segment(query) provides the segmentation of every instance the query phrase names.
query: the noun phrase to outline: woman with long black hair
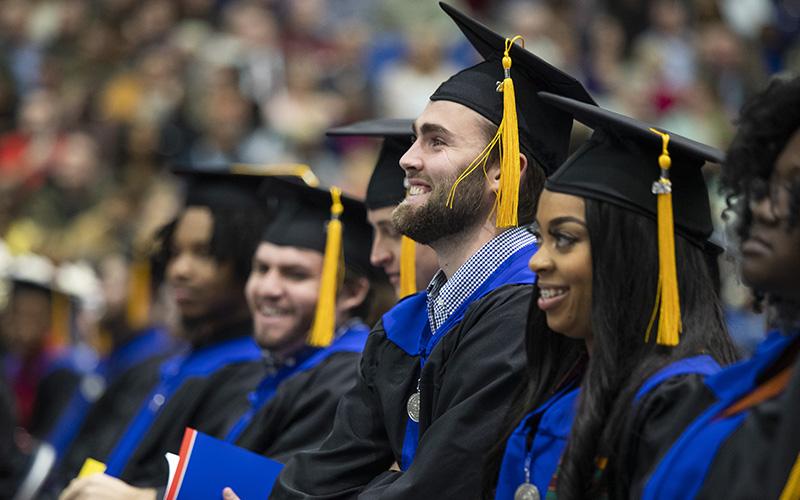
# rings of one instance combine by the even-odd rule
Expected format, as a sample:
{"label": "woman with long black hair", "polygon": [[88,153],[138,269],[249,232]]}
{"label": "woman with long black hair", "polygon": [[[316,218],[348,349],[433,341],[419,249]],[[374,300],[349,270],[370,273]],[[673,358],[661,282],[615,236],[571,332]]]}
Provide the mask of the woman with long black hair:
{"label": "woman with long black hair", "polygon": [[706,410],[688,425],[655,469],[643,491],[644,498],[765,498],[800,499],[800,434],[797,421],[800,408],[800,278],[800,78],[774,81],[742,109],[737,133],[727,153],[722,172],[722,183],[731,211],[737,215],[737,232],[740,240],[741,274],[767,311],[771,330],[751,359],[733,366],[708,379],[704,388],[714,396]]}
{"label": "woman with long black hair", "polygon": [[[542,98],[572,113],[576,119],[596,129],[594,134],[547,182],[539,204],[535,229],[540,247],[529,263],[537,275],[527,339],[529,381],[517,401],[516,427],[487,463],[484,494],[498,498],[533,499],[555,492],[559,498],[627,497],[629,485],[648,469],[676,424],[672,416],[686,394],[702,383],[702,378],[735,359],[736,353],[727,334],[708,262],[716,247],[708,242],[712,229],[708,196],[700,168],[705,160],[717,160],[721,155],[714,149],[678,136],[667,138],[642,123],[600,108],[541,93]],[[548,366],[547,360],[562,359],[561,352],[574,352],[575,341],[585,348],[566,363],[568,370]]]}

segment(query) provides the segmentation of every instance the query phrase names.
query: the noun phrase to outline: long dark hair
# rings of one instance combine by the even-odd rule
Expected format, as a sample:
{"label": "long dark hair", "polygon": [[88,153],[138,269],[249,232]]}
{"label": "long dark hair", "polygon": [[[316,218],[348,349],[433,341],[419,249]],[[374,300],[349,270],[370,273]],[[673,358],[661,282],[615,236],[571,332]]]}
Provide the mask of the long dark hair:
{"label": "long dark hair", "polygon": [[558,496],[564,499],[590,498],[597,494],[593,487],[603,485],[603,478],[596,482],[597,457],[607,457],[609,465],[603,474],[610,474],[624,458],[615,453],[624,434],[625,416],[630,412],[634,395],[646,378],[672,361],[702,353],[708,354],[724,365],[736,360],[737,352],[726,330],[718,295],[713,285],[705,251],[697,244],[676,233],[675,246],[683,329],[679,345],[675,348],[656,345],[654,335],[646,342],[644,336],[654,306],[658,275],[657,227],[653,219],[600,201],[586,199],[586,220],[592,251],[593,286],[591,319],[593,340],[591,356],[582,382],[578,405],[568,444],[563,456],[558,481]]}
{"label": "long dark hair", "polygon": [[[752,97],[741,110],[737,132],[727,152],[721,176],[721,189],[726,195],[727,204],[726,217],[732,212],[738,216],[736,230],[741,242],[748,238],[752,223],[751,202],[770,196],[770,180],[778,157],[792,136],[800,127],[800,76],[792,79],[775,78],[762,92]],[[773,295],[766,298],[756,289],[757,302],[764,303],[772,308],[778,323],[792,323],[800,319],[800,305],[785,302],[781,297]],[[789,228],[795,227],[800,221],[800,179],[796,178],[789,188],[790,199]]]}
{"label": "long dark hair", "polygon": [[[735,348],[727,334],[717,292],[710,274],[708,256],[700,246],[676,234],[676,256],[683,327],[680,346],[672,348],[656,345],[654,337],[645,342],[645,332],[654,306],[658,272],[656,225],[654,219],[599,201],[585,198],[585,212],[592,256],[592,306],[591,315],[593,350],[583,371],[578,407],[558,475],[558,497],[570,499],[594,497],[597,456],[609,457],[609,471],[614,469],[618,457],[614,453],[624,433],[623,423],[638,389],[647,377],[674,360],[706,352],[723,364],[733,362],[737,356]],[[522,418],[555,394],[587,354],[582,341],[572,340],[547,328],[545,315],[535,303],[540,293],[535,285],[529,314],[526,339],[528,362],[528,384],[520,389],[509,417],[505,438],[509,436]],[[492,498],[506,439],[489,454],[486,462],[483,493],[486,498]]]}

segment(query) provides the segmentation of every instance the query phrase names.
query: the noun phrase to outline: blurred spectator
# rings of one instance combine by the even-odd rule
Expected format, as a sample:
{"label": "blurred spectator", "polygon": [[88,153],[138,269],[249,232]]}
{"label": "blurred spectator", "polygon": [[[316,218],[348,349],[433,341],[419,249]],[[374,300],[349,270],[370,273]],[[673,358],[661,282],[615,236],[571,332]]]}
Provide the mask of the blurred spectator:
{"label": "blurred spectator", "polygon": [[[213,169],[223,167],[231,163],[260,163],[277,162],[285,159],[285,150],[281,139],[269,130],[259,125],[260,118],[257,106],[241,90],[236,84],[236,80],[229,81],[222,78],[216,83],[212,83],[207,90],[199,118],[199,136],[190,146],[184,163],[195,168]],[[282,132],[288,129],[277,129]]]}
{"label": "blurred spectator", "polygon": [[714,93],[707,98],[712,102],[719,102],[730,118],[735,117],[747,96],[751,95],[765,83],[765,67],[754,52],[751,41],[739,38],[723,23],[714,23],[702,27],[698,34],[698,53],[700,64],[700,77],[710,85]]}
{"label": "blurred spectator", "polygon": [[23,100],[19,111],[18,126],[16,130],[0,136],[0,183],[20,188],[27,192],[35,189],[42,185],[62,147],[65,141],[60,122],[61,110],[58,93],[50,90],[40,89],[30,92]]}
{"label": "blurred spectator", "polygon": [[[91,258],[97,262],[110,252],[120,252],[148,241],[154,229],[174,213],[178,193],[167,167],[182,162],[214,168],[228,162],[264,163],[291,159],[310,162],[324,182],[343,184],[350,193],[362,193],[369,148],[341,148],[322,137],[329,125],[378,116],[414,117],[441,80],[478,57],[436,3],[399,0],[0,0],[0,233],[14,253],[31,248],[59,259]],[[568,0],[464,0],[455,2],[507,35],[522,34],[528,49],[584,81],[600,104],[725,148],[741,103],[775,71],[800,71],[800,18],[795,1],[785,0]],[[749,301],[737,299],[740,284],[726,283],[730,311],[748,313]],[[748,325],[748,315],[736,324]]]}
{"label": "blurred spectator", "polygon": [[317,67],[312,59],[298,58],[287,66],[287,87],[266,103],[265,114],[273,129],[295,145],[300,156],[307,158],[312,155],[311,150],[318,148],[324,142],[324,132],[333,125],[341,122],[345,109],[344,100],[335,93],[320,89],[322,75],[317,72]]}
{"label": "blurred spectator", "polygon": [[651,24],[649,28],[637,37],[634,43],[634,50],[638,58],[653,62],[651,69],[657,72],[656,87],[653,91],[653,96],[660,111],[665,111],[672,105],[680,92],[694,83],[696,76],[696,57],[693,44],[694,35],[689,26],[688,12],[682,2],[673,0],[655,0],[650,5]]}
{"label": "blurred spectator", "polygon": [[265,7],[263,2],[252,0],[240,0],[229,4],[225,11],[225,25],[228,32],[241,44],[238,64],[242,89],[245,95],[255,102],[265,102],[284,87],[284,61],[279,42],[279,30],[274,17]]}
{"label": "blurred spectator", "polygon": [[435,91],[439,84],[455,72],[455,69],[444,56],[443,41],[440,34],[430,25],[419,25],[408,31],[406,52],[402,58],[385,69],[378,80],[376,93],[381,116],[397,118],[416,117],[422,112],[431,94]]}

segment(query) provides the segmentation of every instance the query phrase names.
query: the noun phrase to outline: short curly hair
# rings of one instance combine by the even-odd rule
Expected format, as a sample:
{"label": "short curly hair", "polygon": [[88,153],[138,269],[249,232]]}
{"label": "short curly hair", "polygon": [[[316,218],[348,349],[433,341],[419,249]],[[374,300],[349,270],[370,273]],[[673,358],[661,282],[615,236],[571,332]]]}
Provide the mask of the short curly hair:
{"label": "short curly hair", "polygon": [[[744,239],[749,233],[752,217],[749,201],[771,195],[769,182],[778,157],[791,137],[800,127],[800,77],[789,79],[776,77],[766,89],[752,97],[742,109],[738,122],[738,130],[727,152],[721,177],[722,189],[727,198],[728,209],[740,216],[737,228],[738,235]],[[800,217],[800,187],[796,181],[791,187],[790,208],[790,224],[794,227]]]}
{"label": "short curly hair", "polygon": [[[749,235],[752,223],[751,202],[775,195],[770,184],[776,161],[790,139],[800,128],[800,77],[789,78],[777,77],[762,91],[751,98],[742,109],[738,122],[737,132],[727,152],[721,175],[721,189],[727,201],[726,218],[732,213],[737,216],[735,229],[740,240],[744,241]],[[789,184],[789,211],[788,227],[793,229],[800,221],[800,176],[796,176]],[[795,304],[783,304],[780,297],[768,297],[767,304],[775,310],[778,321],[795,318],[800,314]],[[755,291],[758,305],[765,300],[759,291]]]}

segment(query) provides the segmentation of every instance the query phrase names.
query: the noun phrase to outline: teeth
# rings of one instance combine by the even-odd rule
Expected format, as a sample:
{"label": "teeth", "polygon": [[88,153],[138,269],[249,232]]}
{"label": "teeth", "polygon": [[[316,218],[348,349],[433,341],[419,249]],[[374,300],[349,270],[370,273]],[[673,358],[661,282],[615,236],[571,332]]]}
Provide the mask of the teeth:
{"label": "teeth", "polygon": [[427,190],[425,187],[416,185],[415,186],[411,186],[408,191],[409,195],[417,195],[425,193]]}
{"label": "teeth", "polygon": [[547,299],[562,295],[566,293],[566,289],[559,289],[550,288],[546,289],[540,289],[540,297]]}
{"label": "teeth", "polygon": [[285,311],[281,309],[265,305],[259,306],[259,313],[265,316],[279,316],[285,314]]}

